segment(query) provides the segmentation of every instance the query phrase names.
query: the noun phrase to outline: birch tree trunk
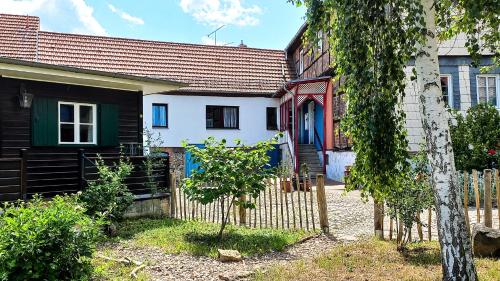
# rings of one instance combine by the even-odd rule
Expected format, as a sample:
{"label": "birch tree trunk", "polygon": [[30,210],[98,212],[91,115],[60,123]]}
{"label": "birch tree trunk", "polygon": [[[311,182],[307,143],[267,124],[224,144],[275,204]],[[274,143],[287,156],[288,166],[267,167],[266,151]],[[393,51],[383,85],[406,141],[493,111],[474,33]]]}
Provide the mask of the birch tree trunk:
{"label": "birch tree trunk", "polygon": [[443,276],[443,280],[477,280],[477,275],[473,259],[470,241],[466,227],[464,212],[459,192],[449,128],[449,114],[445,109],[441,91],[436,35],[434,0],[421,0],[425,14],[425,21],[427,32],[426,44],[417,46],[415,66],[419,91],[420,111],[428,152],[428,157],[431,167],[436,208],[439,240],[441,248],[441,253]]}

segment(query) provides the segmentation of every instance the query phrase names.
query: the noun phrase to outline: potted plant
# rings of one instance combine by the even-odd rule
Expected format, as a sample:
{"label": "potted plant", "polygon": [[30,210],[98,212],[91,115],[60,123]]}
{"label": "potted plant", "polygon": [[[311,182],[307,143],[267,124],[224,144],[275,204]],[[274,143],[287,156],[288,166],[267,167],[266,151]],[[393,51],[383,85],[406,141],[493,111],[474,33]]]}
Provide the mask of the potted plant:
{"label": "potted plant", "polygon": [[302,182],[300,184],[300,190],[310,191],[312,185],[309,179],[309,168],[307,164],[306,163],[302,163],[304,164],[301,164],[301,172],[303,176],[302,178],[303,178]]}
{"label": "potted plant", "polygon": [[292,187],[292,183],[289,177],[290,173],[288,167],[285,165],[280,164],[277,169],[277,173],[280,178],[282,182],[282,187],[283,191],[287,192],[291,192],[293,191]]}

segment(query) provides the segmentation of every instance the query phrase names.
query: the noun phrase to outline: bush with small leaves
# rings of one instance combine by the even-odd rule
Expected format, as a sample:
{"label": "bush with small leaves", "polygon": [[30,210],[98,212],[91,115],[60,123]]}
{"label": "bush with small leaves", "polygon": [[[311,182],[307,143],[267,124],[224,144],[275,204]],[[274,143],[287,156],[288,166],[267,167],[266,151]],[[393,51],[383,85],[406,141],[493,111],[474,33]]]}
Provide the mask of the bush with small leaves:
{"label": "bush with small leaves", "polygon": [[96,242],[100,235],[100,220],[95,221],[85,214],[85,209],[77,201],[75,196],[57,196],[48,202],[36,197],[27,203],[23,202],[6,204],[0,211],[0,280],[89,280],[92,272],[90,260],[94,251]]}
{"label": "bush with small leaves", "polygon": [[119,162],[112,165],[106,165],[103,159],[99,156],[96,162],[98,173],[98,179],[90,182],[87,188],[80,194],[79,198],[86,208],[89,215],[93,217],[101,216],[112,221],[120,220],[123,216],[126,210],[133,203],[133,195],[129,190],[124,181],[131,173],[133,169],[133,165],[121,154]]}

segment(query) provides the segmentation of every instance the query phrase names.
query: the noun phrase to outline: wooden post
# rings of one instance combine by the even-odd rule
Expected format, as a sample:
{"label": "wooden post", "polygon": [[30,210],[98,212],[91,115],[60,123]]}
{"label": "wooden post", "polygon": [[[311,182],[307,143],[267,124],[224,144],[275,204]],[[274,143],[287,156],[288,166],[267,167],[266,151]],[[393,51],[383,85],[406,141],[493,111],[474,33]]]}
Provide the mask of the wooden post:
{"label": "wooden post", "polygon": [[497,209],[498,213],[499,227],[500,229],[500,172],[498,168],[497,167],[495,174],[496,191],[497,201]]}
{"label": "wooden post", "polygon": [[276,221],[276,229],[280,228],[279,227],[279,222],[278,201],[278,192],[279,178],[275,178],[274,183],[274,187],[275,205],[275,210],[276,218],[275,223]]}
{"label": "wooden post", "polygon": [[389,240],[392,240],[393,238],[393,220],[391,216],[390,220],[389,231]]}
{"label": "wooden post", "polygon": [[259,192],[258,201],[258,206],[259,210],[258,208],[259,216],[259,228],[262,228],[262,205],[261,192]]}
{"label": "wooden post", "polygon": [[475,197],[476,208],[476,212],[477,218],[476,217],[477,223],[479,223],[481,222],[480,208],[480,195],[478,183],[478,174],[477,170],[473,170],[473,181]]}
{"label": "wooden post", "polygon": [[298,185],[297,183],[298,190],[297,188],[298,204],[297,202],[298,207],[299,225],[299,226],[302,230],[303,227],[302,220],[301,200],[301,195],[300,197],[301,192],[300,187],[300,179],[298,174],[295,174]]}
{"label": "wooden post", "polygon": [[489,169],[485,169],[484,172],[483,176],[484,180],[484,209],[485,207],[484,214],[484,225],[491,228],[492,226],[492,192],[491,188],[492,181],[491,183],[492,177],[492,171]]}
{"label": "wooden post", "polygon": [[468,204],[469,198],[468,200],[469,190],[469,175],[467,171],[464,171],[464,210],[466,225],[467,230],[470,236],[470,221],[468,209]]}
{"label": "wooden post", "polygon": [[85,164],[84,149],[79,149],[78,152],[78,187],[80,191],[82,191],[84,187],[85,181]]}
{"label": "wooden post", "polygon": [[271,180],[269,180],[269,205],[270,221],[270,226],[272,229],[273,225],[273,205],[272,192],[273,184]]}
{"label": "wooden post", "polygon": [[27,149],[21,149],[20,152],[20,159],[21,157],[20,166],[20,196],[22,200],[26,200],[27,198]]}
{"label": "wooden post", "polygon": [[382,240],[384,239],[383,226],[384,207],[383,202],[378,202],[378,201],[374,199],[374,233],[377,238]]}
{"label": "wooden post", "polygon": [[306,222],[306,229],[309,230],[309,219],[307,199],[307,187],[309,183],[308,184],[308,179],[306,175],[304,174],[303,184],[304,200],[304,210]]}
{"label": "wooden post", "polygon": [[266,179],[266,187],[263,192],[264,209],[264,224],[266,229],[268,225],[267,208],[267,204],[266,191],[267,187],[269,184],[269,183]]}
{"label": "wooden post", "polygon": [[175,174],[173,173],[171,174],[170,175],[170,188],[171,192],[170,197],[170,217],[172,218],[176,218],[176,212],[177,202],[176,198],[177,194],[177,189],[176,185]]}
{"label": "wooden post", "polygon": [[428,232],[428,241],[431,241],[432,239],[432,209],[431,206],[428,210],[428,230],[427,228]]}
{"label": "wooden post", "polygon": [[[239,206],[239,214],[240,226],[245,226],[246,224],[246,208],[242,207],[244,206]],[[242,202],[246,202],[246,195],[242,195],[239,200]]]}
{"label": "wooden post", "polygon": [[[299,185],[297,177],[294,182],[294,176],[292,173],[291,177],[292,183],[291,182],[292,188],[292,190],[290,195],[291,199],[291,205],[293,221],[293,228],[295,229],[297,228],[296,221],[295,209],[294,198],[294,190],[297,189],[298,191]],[[295,185],[294,187],[294,183],[295,181]]]}
{"label": "wooden post", "polygon": [[285,187],[285,193],[284,191],[285,197],[286,214],[287,222],[287,227],[289,230],[290,226],[289,209],[288,198],[288,189],[287,185],[289,185],[291,189],[292,188],[291,181],[290,182],[288,177],[286,178],[285,179],[285,183],[284,181]]}
{"label": "wooden post", "polygon": [[398,227],[397,240],[397,244],[400,245],[402,244],[403,240],[403,236],[404,228],[403,223],[400,217],[397,221]]}
{"label": "wooden post", "polygon": [[322,174],[318,174],[317,177],[317,198],[319,214],[320,222],[320,226],[323,232],[325,233],[329,233],[329,226],[327,208],[326,197],[324,183],[324,177]]}
{"label": "wooden post", "polygon": [[314,231],[316,230],[314,218],[313,197],[313,193],[312,182],[310,176],[308,176],[308,179],[311,184],[310,193],[310,200],[311,218],[313,230]]}
{"label": "wooden post", "polygon": [[417,230],[420,242],[424,241],[423,240],[423,231],[422,227],[421,218],[420,212],[418,212],[416,216],[417,222]]}
{"label": "wooden post", "polygon": [[285,187],[285,180],[286,179],[282,178],[280,180],[280,204],[281,222],[281,226],[283,230],[284,228],[284,203],[283,190]]}

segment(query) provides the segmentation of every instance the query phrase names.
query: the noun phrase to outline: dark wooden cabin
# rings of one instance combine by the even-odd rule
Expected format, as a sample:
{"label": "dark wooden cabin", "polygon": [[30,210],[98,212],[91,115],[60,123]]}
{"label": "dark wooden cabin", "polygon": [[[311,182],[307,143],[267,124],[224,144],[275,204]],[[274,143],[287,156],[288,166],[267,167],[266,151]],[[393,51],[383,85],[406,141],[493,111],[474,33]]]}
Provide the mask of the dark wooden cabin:
{"label": "dark wooden cabin", "polygon": [[[117,159],[121,148],[130,158],[135,167],[134,172],[128,180],[129,188],[137,195],[151,193],[144,185],[145,176],[140,167],[144,158],[139,148],[142,143],[142,100],[143,94],[141,87],[145,84],[157,83],[161,84],[167,82],[129,76],[51,66],[35,63],[0,59],[0,201],[6,201],[27,198],[37,194],[49,197],[56,194],[73,193],[84,188],[86,179],[95,177],[95,167],[93,163],[97,154],[112,162]],[[166,169],[158,172],[158,181],[162,187],[168,185],[168,173]]]}

